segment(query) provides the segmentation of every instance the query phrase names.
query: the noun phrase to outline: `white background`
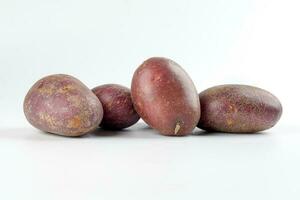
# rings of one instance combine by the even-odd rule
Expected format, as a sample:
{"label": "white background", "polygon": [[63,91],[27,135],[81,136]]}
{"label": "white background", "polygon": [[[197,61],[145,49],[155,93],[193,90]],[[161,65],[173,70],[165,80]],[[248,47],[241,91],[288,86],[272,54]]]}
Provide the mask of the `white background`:
{"label": "white background", "polygon": [[[0,0],[0,199],[134,199],[300,199],[300,135],[298,121],[299,110],[300,24],[300,2],[296,0],[185,0],[150,0],[126,0],[104,1],[53,0],[49,1],[33,0]],[[42,133],[30,126],[24,118],[22,107],[24,96],[33,83],[45,75],[56,73],[68,73],[78,78],[90,88],[105,83],[118,83],[129,87],[133,72],[142,61],[153,56],[164,56],[175,60],[190,74],[199,92],[211,86],[227,83],[236,83],[253,85],[269,90],[281,100],[284,109],[282,118],[275,127],[263,133],[250,135],[229,134],[203,134],[198,128],[192,136],[178,138],[161,136],[141,122],[127,131],[115,133],[110,132],[78,138],[66,138]]]}

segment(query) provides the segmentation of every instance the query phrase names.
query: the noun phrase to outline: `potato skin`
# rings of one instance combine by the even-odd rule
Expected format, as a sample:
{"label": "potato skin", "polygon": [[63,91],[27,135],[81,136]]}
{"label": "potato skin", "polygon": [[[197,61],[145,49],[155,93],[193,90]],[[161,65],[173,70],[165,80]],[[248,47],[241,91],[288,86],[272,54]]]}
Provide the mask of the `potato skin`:
{"label": "potato skin", "polygon": [[64,136],[81,136],[97,128],[103,117],[103,111],[101,103],[95,95],[81,82],[77,79],[71,76],[62,74],[58,74],[45,77],[36,82],[29,91],[26,96],[24,102],[23,107],[25,115],[30,124],[43,131]]}
{"label": "potato skin", "polygon": [[100,126],[105,129],[123,129],[131,126],[137,122],[140,118],[134,109],[131,97],[131,90],[126,87],[116,84],[107,84],[96,87],[92,90],[101,102],[103,107],[104,113],[103,119]]}
{"label": "potato skin", "polygon": [[200,104],[198,95],[195,87],[192,81],[186,72],[175,62],[169,59],[160,57],[154,57],[145,61],[135,72],[133,76],[131,88],[134,106],[137,112],[140,116],[148,125],[164,135],[173,136],[182,136],[190,134],[196,126],[200,117]]}
{"label": "potato skin", "polygon": [[268,129],[274,126],[280,118],[282,113],[282,107],[280,101],[272,94],[265,90],[256,87],[244,85],[231,85],[222,85],[213,87],[201,92],[199,96],[201,104],[201,108],[202,114],[199,122],[198,127],[209,131],[214,131],[238,133],[254,133]]}

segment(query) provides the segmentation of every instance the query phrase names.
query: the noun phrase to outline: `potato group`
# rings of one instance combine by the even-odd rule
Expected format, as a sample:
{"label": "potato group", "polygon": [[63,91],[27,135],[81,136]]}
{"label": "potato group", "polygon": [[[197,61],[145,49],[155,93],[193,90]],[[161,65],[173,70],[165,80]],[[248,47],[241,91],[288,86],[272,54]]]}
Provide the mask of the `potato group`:
{"label": "potato group", "polygon": [[132,78],[131,89],[117,84],[105,84],[98,86],[91,90],[75,77],[63,74],[56,74],[44,77],[35,83],[28,92],[25,98],[23,107],[26,118],[31,125],[43,131],[63,136],[80,136],[88,133],[99,127],[103,129],[118,130],[125,129],[137,123],[140,118],[159,133],[166,136],[184,136],[192,133],[195,127],[208,131],[215,132],[242,133],[253,133],[263,131],[272,127],[278,122],[282,114],[282,106],[278,98],[269,92],[260,88],[246,85],[230,84],[211,87],[198,94],[195,85],[189,76],[180,65],[170,59],[162,57],[153,57],[144,61],[135,71]]}
{"label": "potato group", "polygon": [[176,63],[170,59],[158,57],[154,57],[145,61],[134,73],[131,86],[133,103],[137,112],[144,121],[150,126],[155,129],[160,133],[164,135],[179,136],[190,134],[196,126],[200,117],[200,103],[196,88],[187,73]]}
{"label": "potato group", "polygon": [[200,93],[199,98],[200,98],[202,115],[199,122],[198,127],[210,131],[232,132],[237,133],[251,133],[265,130],[274,126],[279,119],[282,113],[282,107],[278,99],[270,93],[262,89],[255,87],[244,85],[220,85],[208,89]]}
{"label": "potato group", "polygon": [[33,126],[43,131],[64,136],[81,136],[97,128],[101,121],[103,116],[102,106],[100,102],[90,89],[77,79],[68,75],[59,74],[45,77],[35,83],[26,95],[24,102],[24,112],[27,119]]}
{"label": "potato group", "polygon": [[129,89],[123,86],[116,84],[107,84],[96,87],[92,90],[101,102],[103,107],[104,112],[104,116],[102,121],[100,125],[102,128],[109,129],[123,129],[133,125],[137,122],[140,118],[134,109],[131,97],[131,93]]}

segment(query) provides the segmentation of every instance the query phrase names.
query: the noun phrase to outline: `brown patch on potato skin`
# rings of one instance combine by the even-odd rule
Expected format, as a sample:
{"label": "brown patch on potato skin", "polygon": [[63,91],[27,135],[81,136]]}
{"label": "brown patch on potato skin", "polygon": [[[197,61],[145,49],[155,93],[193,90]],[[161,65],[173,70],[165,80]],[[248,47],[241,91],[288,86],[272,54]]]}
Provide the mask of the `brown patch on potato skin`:
{"label": "brown patch on potato skin", "polygon": [[200,93],[199,96],[201,104],[201,112],[202,112],[198,127],[210,131],[214,131],[238,133],[252,133],[262,131],[270,128],[274,126],[280,118],[282,113],[282,107],[280,101],[272,94],[265,90],[256,87],[244,85],[229,85],[221,85],[210,88]]}
{"label": "brown patch on potato skin", "polygon": [[26,96],[24,102],[23,107],[25,115],[30,124],[43,131],[64,136],[81,136],[97,128],[103,117],[103,112],[101,103],[95,95],[81,82],[77,79],[71,76],[62,74],[58,74],[45,77],[36,82],[29,91]]}
{"label": "brown patch on potato skin", "polygon": [[100,126],[105,129],[123,129],[131,126],[137,122],[140,118],[134,109],[131,97],[131,93],[129,89],[123,86],[116,84],[107,84],[96,87],[92,90],[101,102],[103,106],[104,114],[103,119]]}
{"label": "brown patch on potato skin", "polygon": [[131,92],[134,105],[136,111],[147,124],[161,133],[161,134],[171,136],[182,136],[190,134],[196,126],[200,117],[200,104],[198,95],[195,87],[192,81],[186,72],[176,63],[170,59],[159,57],[154,57],[145,61],[135,72],[132,79]]}

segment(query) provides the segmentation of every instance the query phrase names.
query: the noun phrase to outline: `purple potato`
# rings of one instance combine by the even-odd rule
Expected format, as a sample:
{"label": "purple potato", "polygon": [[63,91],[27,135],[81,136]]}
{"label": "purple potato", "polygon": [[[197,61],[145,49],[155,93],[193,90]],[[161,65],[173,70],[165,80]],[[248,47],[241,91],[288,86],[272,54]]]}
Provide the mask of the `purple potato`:
{"label": "purple potato", "polygon": [[105,129],[123,129],[131,126],[137,122],[140,118],[134,109],[131,97],[131,93],[129,89],[123,86],[116,84],[107,84],[96,87],[92,90],[101,102],[103,106],[104,114],[103,119],[100,126]]}
{"label": "purple potato", "polygon": [[201,106],[201,112],[202,112],[198,127],[205,130],[212,131],[240,133],[252,133],[262,131],[270,128],[274,126],[280,118],[282,113],[282,107],[280,101],[272,94],[265,90],[256,87],[244,85],[220,85],[208,89],[200,93],[199,95]]}
{"label": "purple potato", "polygon": [[24,102],[24,112],[27,119],[31,125],[43,131],[64,136],[81,136],[97,128],[103,117],[103,111],[102,106],[98,99],[90,90],[90,89],[77,79],[68,75],[58,74],[56,75],[51,75],[43,78],[35,83],[26,95]]}
{"label": "purple potato", "polygon": [[200,117],[200,103],[197,91],[191,79],[185,71],[176,63],[170,59],[158,57],[154,57],[145,61],[134,73],[131,86],[133,103],[137,112],[146,123],[151,127],[157,130],[163,135],[172,136],[182,136],[190,134],[196,126]]}

